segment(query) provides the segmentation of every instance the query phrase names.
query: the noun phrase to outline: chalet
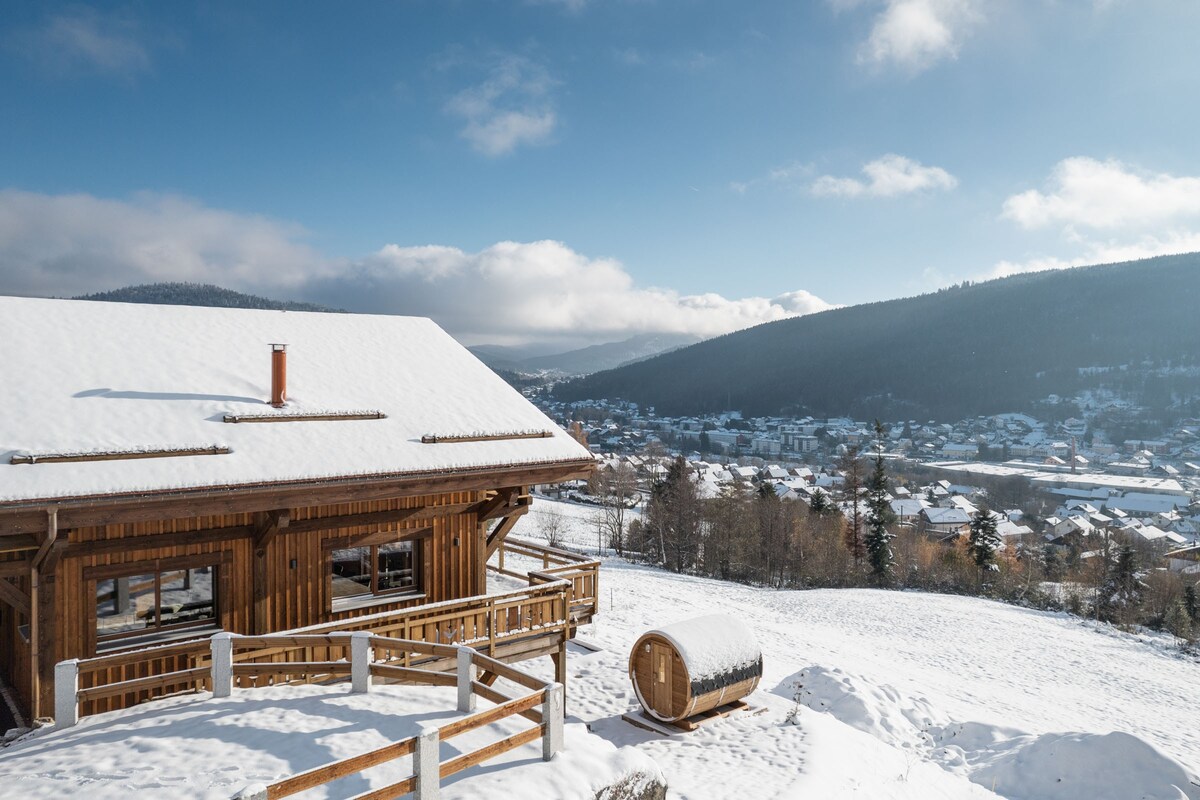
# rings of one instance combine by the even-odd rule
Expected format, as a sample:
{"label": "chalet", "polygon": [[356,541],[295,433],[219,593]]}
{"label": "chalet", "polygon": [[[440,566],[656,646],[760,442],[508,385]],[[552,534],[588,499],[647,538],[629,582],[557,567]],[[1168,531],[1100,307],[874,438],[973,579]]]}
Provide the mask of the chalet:
{"label": "chalet", "polygon": [[[511,593],[503,604],[487,593],[486,564],[531,502],[529,486],[588,477],[594,466],[593,456],[432,322],[421,318],[159,306],[0,297],[0,450],[0,673],[30,718],[51,715],[55,663],[70,658],[108,665],[81,678],[83,689],[105,699],[91,711],[122,707],[173,687],[155,684],[155,673],[181,669],[172,647],[220,631],[251,636],[286,631],[386,630],[431,642],[485,644],[490,654],[505,661],[551,654],[564,677],[566,640],[594,606],[579,608],[581,594],[595,591],[594,561],[588,575],[529,573],[529,588]],[[108,683],[132,687],[123,695],[99,691]],[[542,553],[537,566],[564,562]]]}

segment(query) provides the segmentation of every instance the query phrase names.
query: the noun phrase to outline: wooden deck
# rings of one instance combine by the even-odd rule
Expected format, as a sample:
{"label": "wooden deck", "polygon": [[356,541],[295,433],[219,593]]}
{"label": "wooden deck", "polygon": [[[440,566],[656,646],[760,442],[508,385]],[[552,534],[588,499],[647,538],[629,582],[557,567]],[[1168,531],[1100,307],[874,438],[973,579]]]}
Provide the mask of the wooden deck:
{"label": "wooden deck", "polygon": [[[361,632],[351,633],[244,636],[220,634],[207,641],[187,644],[193,657],[203,648],[209,652],[209,664],[156,676],[159,686],[205,678],[216,697],[228,697],[235,685],[264,686],[293,683],[297,676],[351,679],[351,692],[368,693],[374,681],[457,687],[457,711],[466,714],[440,726],[360,754],[275,781],[268,786],[248,788],[236,796],[242,800],[275,800],[297,794],[411,755],[413,772],[402,780],[358,796],[356,800],[394,798],[414,791],[418,797],[435,797],[442,779],[480,764],[523,745],[542,739],[542,758],[549,761],[563,745],[564,689],[560,683],[547,683],[469,647],[392,638]],[[59,727],[73,727],[86,703],[131,689],[124,685],[78,688],[83,661],[65,661],[56,666],[56,721]],[[516,716],[531,721],[534,725],[444,761],[439,756],[439,743]],[[287,661],[248,661],[246,657],[299,653],[327,653],[326,661],[297,661],[292,654]],[[488,674],[502,676],[527,693],[515,698],[501,693],[483,678]],[[454,664],[450,673],[428,668],[445,660]],[[476,712],[477,697],[495,704]],[[426,664],[424,668],[406,666],[413,663]],[[142,689],[154,688],[142,680]]]}

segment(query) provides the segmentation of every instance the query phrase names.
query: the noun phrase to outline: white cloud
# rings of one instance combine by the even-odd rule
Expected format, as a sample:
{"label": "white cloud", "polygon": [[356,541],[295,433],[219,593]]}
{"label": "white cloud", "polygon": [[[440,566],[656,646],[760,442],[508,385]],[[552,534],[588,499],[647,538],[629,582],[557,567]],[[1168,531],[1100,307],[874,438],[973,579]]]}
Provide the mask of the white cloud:
{"label": "white cloud", "polygon": [[1144,235],[1129,241],[1108,240],[1096,241],[1079,241],[1083,248],[1080,254],[1065,258],[1053,256],[1033,256],[1023,261],[1000,260],[991,270],[981,277],[985,279],[1030,272],[1090,266],[1138,260],[1156,256],[1195,252],[1200,251],[1200,232],[1183,230]]}
{"label": "white cloud", "polygon": [[256,215],[242,215],[203,206],[189,199],[145,193],[128,202],[85,195],[51,195],[0,189],[0,278],[5,292],[20,294],[76,295],[137,283],[160,281],[200,281],[244,287],[266,286],[293,287],[328,265],[326,261],[303,243],[303,229]]}
{"label": "white cloud", "polygon": [[473,253],[440,244],[413,247],[390,244],[363,258],[328,258],[307,245],[303,228],[260,216],[236,214],[177,197],[145,194],[127,202],[84,195],[52,195],[0,190],[0,293],[71,296],[138,283],[165,281],[204,282],[275,297],[313,301],[360,311],[430,316],[458,336],[474,342],[516,342],[534,339],[585,342],[609,341],[641,332],[685,332],[707,337],[785,317],[823,310],[831,306],[803,290],[772,297],[727,298],[717,294],[684,295],[666,288],[640,288],[618,260],[586,257],[560,242],[501,242]]}
{"label": "white cloud", "polygon": [[1142,172],[1115,160],[1101,161],[1085,157],[1063,159],[1053,170],[1045,192],[1033,189],[1009,197],[1004,204],[1002,216],[1029,230],[1059,224],[1102,230],[1114,230],[1166,224],[1188,217],[1200,216],[1200,177],[1175,176]]}
{"label": "white cloud", "polygon": [[888,154],[864,165],[862,171],[866,176],[866,180],[826,175],[818,177],[810,187],[813,194],[820,196],[861,197],[889,197],[929,190],[953,190],[957,185],[957,179],[941,167],[925,166],[913,160],[894,154]]}
{"label": "white cloud", "polygon": [[118,75],[129,76],[150,69],[151,57],[138,24],[128,17],[114,13],[106,14],[87,8],[76,8],[50,17],[41,28],[17,36],[18,44],[27,56],[54,72],[65,73],[80,69],[91,69]]}
{"label": "white cloud", "polygon": [[773,184],[788,187],[793,187],[804,181],[814,173],[813,165],[796,161],[792,161],[770,169],[764,176],[754,178],[744,181],[731,181],[729,185],[730,189],[742,195],[759,184]]}
{"label": "white cloud", "polygon": [[[883,0],[882,7],[875,13],[870,33],[858,50],[858,63],[875,66],[896,66],[911,73],[921,72],[942,60],[957,58],[962,42],[982,19],[981,0]],[[836,12],[863,5],[862,0],[831,0]]]}
{"label": "white cloud", "polygon": [[1030,231],[1058,227],[1059,237],[1071,252],[1066,255],[1032,255],[1022,260],[1005,260],[996,264],[984,277],[999,277],[1020,273],[1136,260],[1155,256],[1200,251],[1200,231],[1194,228],[1200,215],[1200,178],[1147,172],[1114,160],[1101,161],[1086,157],[1071,157],[1056,164],[1043,191],[1033,189],[1010,196],[1004,203],[1001,216]]}
{"label": "white cloud", "polygon": [[450,99],[446,106],[447,111],[463,119],[465,124],[460,133],[477,151],[489,156],[506,155],[522,145],[535,145],[547,142],[557,126],[558,120],[551,92],[556,83],[542,67],[521,56],[504,56],[491,70],[487,78],[481,83],[463,90]]}
{"label": "white cloud", "polygon": [[429,315],[460,337],[472,341],[509,341],[527,338],[585,338],[597,342],[644,331],[675,332],[713,336],[768,321],[829,308],[829,304],[802,290],[770,298],[757,297],[729,299],[717,294],[683,295],[670,289],[638,287],[619,261],[603,258],[589,258],[556,241],[501,242],[474,253],[446,246],[406,247],[391,244],[352,265],[345,273],[311,286],[314,295],[347,307]]}

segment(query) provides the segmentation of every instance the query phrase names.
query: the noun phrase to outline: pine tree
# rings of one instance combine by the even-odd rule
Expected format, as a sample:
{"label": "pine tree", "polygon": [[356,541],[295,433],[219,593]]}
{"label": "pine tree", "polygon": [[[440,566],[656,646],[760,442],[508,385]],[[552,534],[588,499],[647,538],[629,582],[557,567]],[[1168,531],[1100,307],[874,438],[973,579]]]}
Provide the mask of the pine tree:
{"label": "pine tree", "polygon": [[972,517],[970,524],[970,533],[968,547],[971,557],[981,572],[981,576],[987,572],[997,570],[995,559],[1001,543],[1001,539],[998,533],[996,516],[986,507],[981,507]]}
{"label": "pine tree", "polygon": [[1195,638],[1193,625],[1183,601],[1176,601],[1168,610],[1165,620],[1165,627],[1175,638],[1181,644],[1190,643]]}
{"label": "pine tree", "polygon": [[833,507],[826,492],[818,488],[812,492],[809,504],[809,509],[811,513],[817,516],[827,516],[832,513]]}
{"label": "pine tree", "polygon": [[839,466],[843,474],[843,499],[848,505],[845,514],[845,521],[843,535],[844,544],[854,560],[855,566],[859,566],[866,553],[863,531],[863,522],[859,497],[859,492],[862,487],[862,466],[859,460],[859,452],[856,446],[850,445],[841,459]]}
{"label": "pine tree", "polygon": [[887,527],[894,518],[890,504],[887,499],[887,480],[883,457],[884,430],[882,425],[877,419],[875,423],[876,444],[876,452],[873,471],[867,482],[868,512],[865,546],[873,577],[882,585],[891,581],[894,560],[891,543],[894,536]]}
{"label": "pine tree", "polygon": [[658,540],[659,556],[668,568],[678,572],[690,570],[695,566],[700,546],[700,506],[696,487],[686,461],[680,455],[672,462],[664,479],[654,485],[646,512],[647,521]]}
{"label": "pine tree", "polygon": [[1186,610],[1193,623],[1200,625],[1200,597],[1198,597],[1197,586],[1196,584],[1185,585],[1183,603]]}
{"label": "pine tree", "polygon": [[1120,624],[1128,622],[1141,605],[1145,586],[1139,575],[1139,561],[1137,552],[1132,546],[1126,545],[1119,551],[1108,572],[1108,576],[1100,588],[1097,604],[1097,613],[1102,619]]}

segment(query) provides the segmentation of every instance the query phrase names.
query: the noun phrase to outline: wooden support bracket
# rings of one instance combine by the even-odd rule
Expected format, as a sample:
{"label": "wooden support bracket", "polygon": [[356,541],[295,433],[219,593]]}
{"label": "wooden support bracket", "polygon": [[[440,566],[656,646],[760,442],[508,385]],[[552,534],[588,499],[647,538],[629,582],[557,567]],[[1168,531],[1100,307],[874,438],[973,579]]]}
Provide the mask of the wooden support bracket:
{"label": "wooden support bracket", "polygon": [[265,555],[265,549],[278,534],[289,526],[290,520],[290,509],[281,509],[265,513],[260,520],[254,535],[254,548],[257,555]]}
{"label": "wooden support bracket", "polygon": [[486,542],[486,552],[485,561],[491,557],[515,525],[518,519],[527,512],[527,507],[519,507],[519,509],[514,511],[503,519],[488,536]]}
{"label": "wooden support bracket", "polygon": [[0,600],[6,603],[16,610],[20,614],[29,617],[31,609],[31,599],[17,587],[6,579],[0,577]]}

